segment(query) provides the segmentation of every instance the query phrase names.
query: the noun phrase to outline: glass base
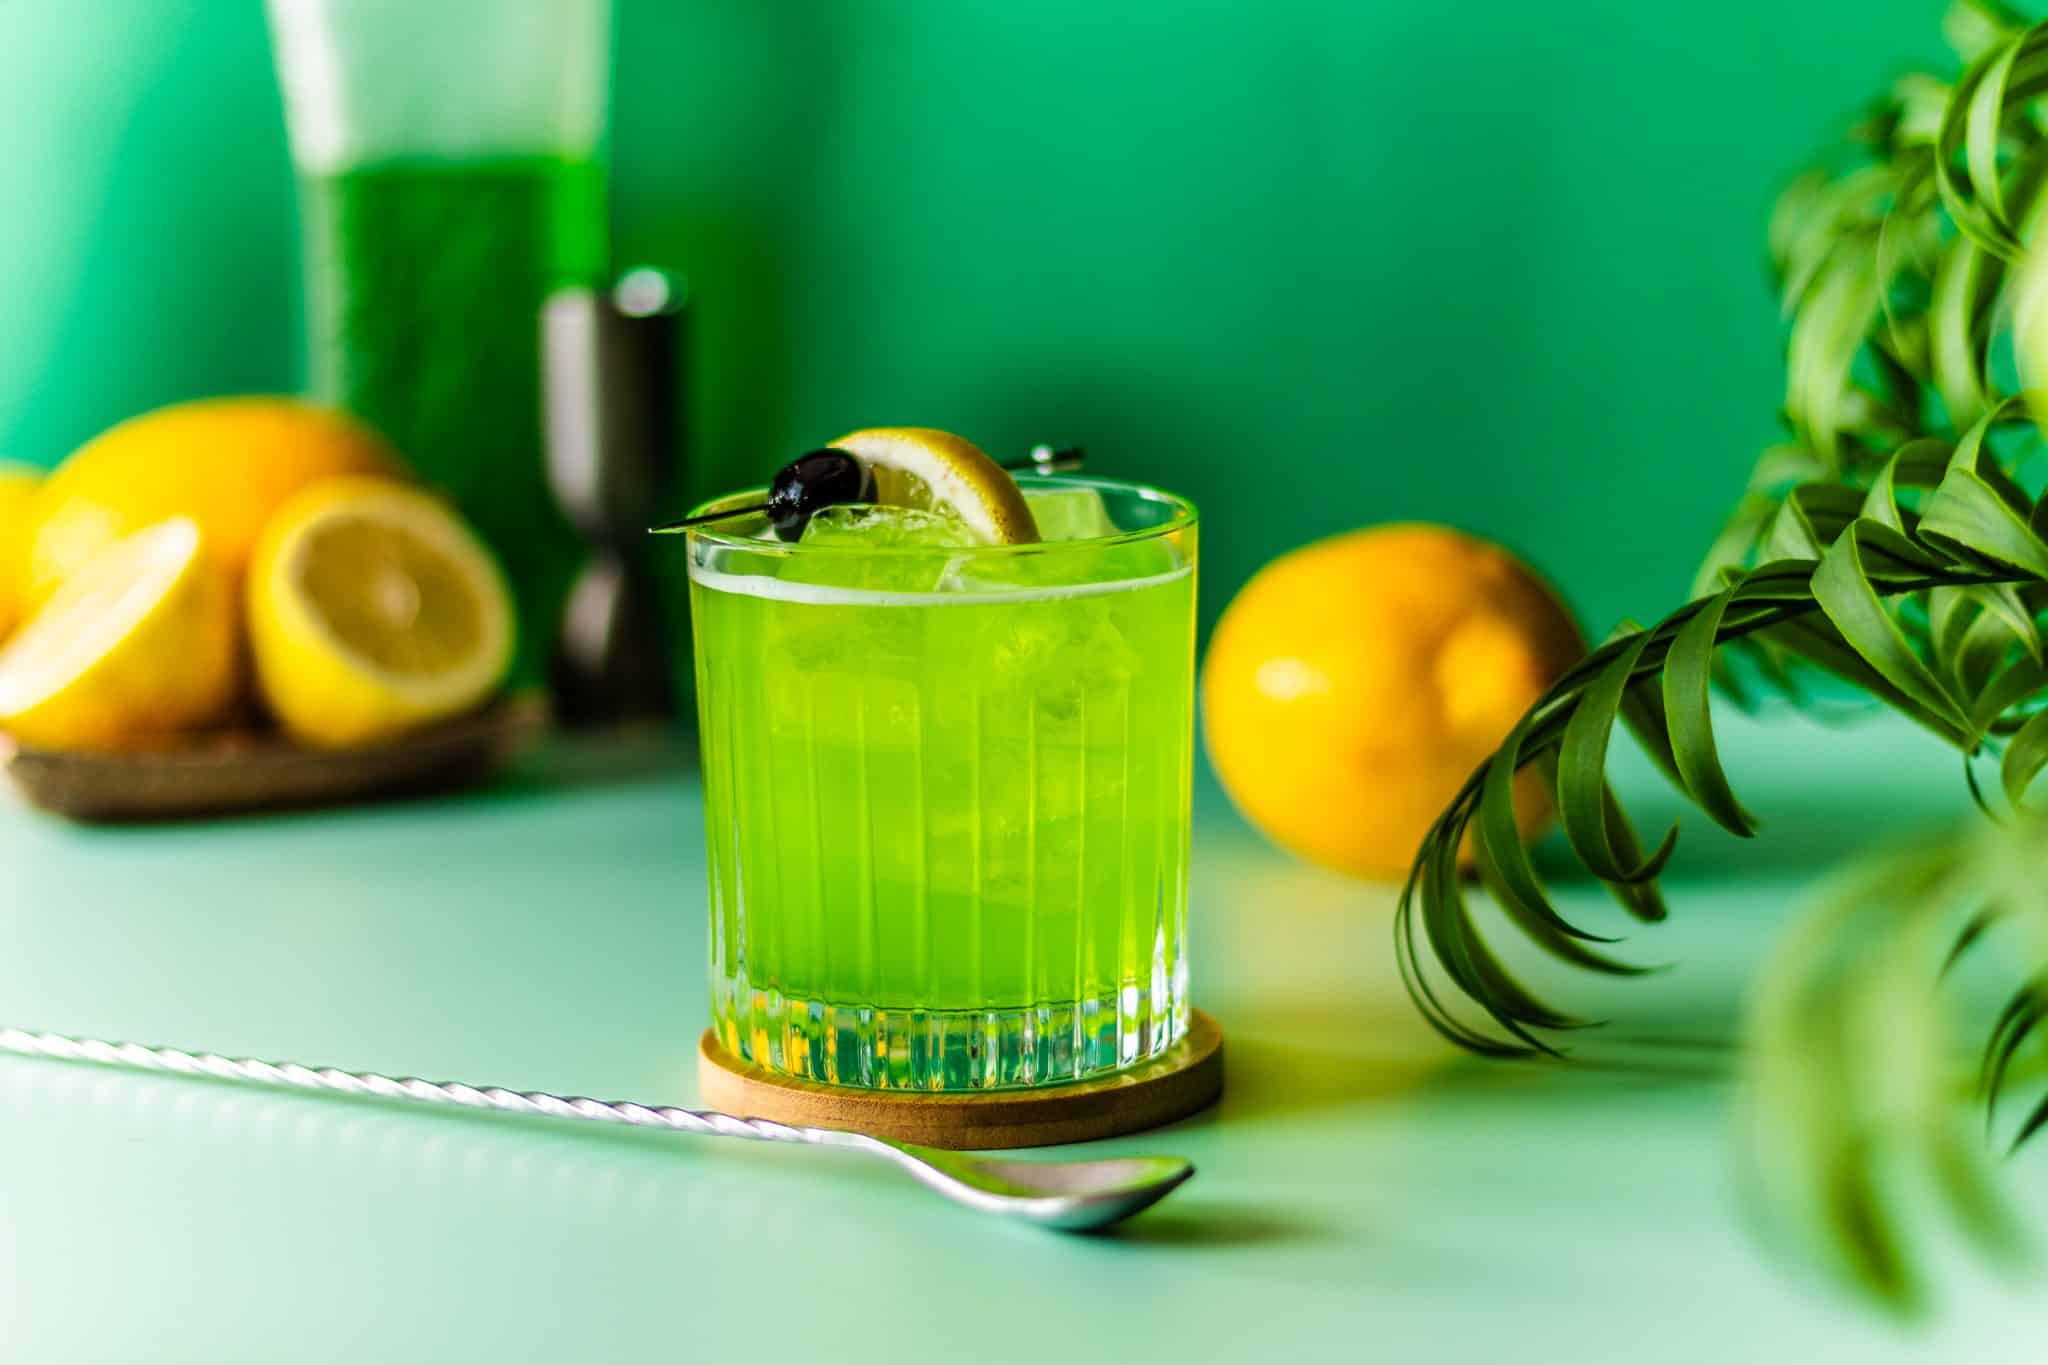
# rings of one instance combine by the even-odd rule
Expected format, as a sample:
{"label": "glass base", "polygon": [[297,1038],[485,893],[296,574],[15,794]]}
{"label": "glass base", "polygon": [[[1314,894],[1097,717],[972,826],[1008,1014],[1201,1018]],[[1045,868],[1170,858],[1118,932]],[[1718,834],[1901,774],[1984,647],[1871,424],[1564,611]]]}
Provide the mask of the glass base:
{"label": "glass base", "polygon": [[713,981],[714,1024],[723,1046],[737,1058],[799,1078],[849,1087],[950,1091],[1034,1087],[1074,1083],[1160,1056],[1188,1032],[1188,1012],[1185,989],[1154,992],[1127,985],[1119,995],[1007,1009],[946,1011],[884,1008],[788,998],[775,991],[752,991],[743,982]]}

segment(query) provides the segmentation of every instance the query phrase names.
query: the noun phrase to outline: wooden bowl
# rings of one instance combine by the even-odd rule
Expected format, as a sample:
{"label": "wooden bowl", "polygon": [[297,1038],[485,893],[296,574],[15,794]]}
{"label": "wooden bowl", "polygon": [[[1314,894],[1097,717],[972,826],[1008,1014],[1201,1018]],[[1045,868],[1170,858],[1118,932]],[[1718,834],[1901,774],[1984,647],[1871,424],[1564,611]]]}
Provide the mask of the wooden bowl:
{"label": "wooden bowl", "polygon": [[385,744],[345,750],[306,749],[274,731],[234,731],[208,736],[187,746],[121,753],[57,751],[18,747],[0,737],[0,764],[15,792],[30,805],[78,821],[98,823],[178,820],[234,813],[341,804],[464,788],[494,775],[547,727],[546,700],[535,693],[506,697],[468,716],[422,729]]}

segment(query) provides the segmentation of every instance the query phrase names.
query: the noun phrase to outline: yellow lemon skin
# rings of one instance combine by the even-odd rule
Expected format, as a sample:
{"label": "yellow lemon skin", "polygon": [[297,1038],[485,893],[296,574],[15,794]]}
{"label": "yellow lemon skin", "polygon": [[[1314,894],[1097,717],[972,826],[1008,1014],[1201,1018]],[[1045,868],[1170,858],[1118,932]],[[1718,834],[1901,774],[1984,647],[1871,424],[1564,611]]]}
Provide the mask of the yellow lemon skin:
{"label": "yellow lemon skin", "polygon": [[396,474],[402,469],[397,455],[378,433],[349,415],[292,398],[258,396],[207,399],[173,405],[122,422],[79,448],[46,479],[31,502],[29,531],[22,562],[22,584],[29,601],[40,602],[92,555],[136,529],[174,516],[191,517],[199,527],[207,549],[235,576],[243,572],[259,535],[276,510],[297,491],[318,480],[348,473]]}
{"label": "yellow lemon skin", "polygon": [[962,518],[985,543],[1023,545],[1040,539],[1032,513],[1014,478],[979,447],[959,435],[931,428],[896,427],[856,430],[832,442],[832,447],[850,453],[868,467],[875,477],[879,501],[888,504],[943,508]]}
{"label": "yellow lemon skin", "polygon": [[124,537],[81,566],[0,652],[0,728],[26,746],[62,750],[119,750],[154,747],[227,719],[240,695],[240,610],[228,573],[207,551],[192,520],[178,517]]}
{"label": "yellow lemon skin", "polygon": [[[1498,547],[1440,525],[1396,524],[1339,535],[1285,554],[1255,574],[1228,607],[1209,644],[1200,686],[1208,754],[1227,792],[1247,819],[1278,844],[1316,863],[1363,879],[1403,880],[1430,824],[1548,685],[1585,653],[1584,637],[1554,592],[1529,568]],[[1526,839],[1540,832],[1550,815],[1550,799],[1536,773],[1524,772],[1515,782],[1518,825]]]}
{"label": "yellow lemon skin", "polygon": [[23,589],[20,583],[21,565],[33,498],[43,479],[43,471],[24,464],[0,460],[0,642],[19,625],[23,610]]}
{"label": "yellow lemon skin", "polygon": [[501,571],[478,539],[442,501],[418,489],[389,479],[354,476],[314,484],[287,503],[264,531],[251,560],[245,588],[250,640],[261,697],[284,730],[313,748],[341,748],[386,742],[409,730],[471,710],[499,689],[511,665],[515,636],[513,603]]}

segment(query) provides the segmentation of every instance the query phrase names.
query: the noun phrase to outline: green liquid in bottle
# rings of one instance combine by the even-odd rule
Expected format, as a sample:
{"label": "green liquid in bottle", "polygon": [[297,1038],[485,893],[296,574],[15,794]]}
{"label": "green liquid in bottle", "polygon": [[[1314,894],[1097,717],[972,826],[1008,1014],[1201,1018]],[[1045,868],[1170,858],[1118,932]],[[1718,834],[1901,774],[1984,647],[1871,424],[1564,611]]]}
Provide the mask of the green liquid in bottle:
{"label": "green liquid in bottle", "polygon": [[598,280],[607,255],[602,171],[593,163],[545,156],[472,160],[398,159],[305,178],[302,185],[310,368],[314,394],[366,418],[394,443],[424,480],[448,494],[500,556],[519,598],[522,636],[516,678],[529,683],[541,677],[560,604],[581,557],[578,542],[552,501],[544,468],[540,384],[539,309],[554,288]]}

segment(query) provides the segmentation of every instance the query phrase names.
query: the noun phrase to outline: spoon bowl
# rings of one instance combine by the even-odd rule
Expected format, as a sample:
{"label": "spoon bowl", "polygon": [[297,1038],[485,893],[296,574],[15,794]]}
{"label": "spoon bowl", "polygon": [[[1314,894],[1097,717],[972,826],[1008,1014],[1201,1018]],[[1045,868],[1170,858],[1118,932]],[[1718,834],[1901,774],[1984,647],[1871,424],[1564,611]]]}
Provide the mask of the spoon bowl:
{"label": "spoon bowl", "polygon": [[932,1189],[965,1205],[1063,1231],[1088,1231],[1110,1226],[1158,1202],[1194,1174],[1193,1163],[1172,1156],[1137,1156],[1078,1161],[1043,1162],[984,1157],[908,1144],[881,1143],[910,1174]]}

